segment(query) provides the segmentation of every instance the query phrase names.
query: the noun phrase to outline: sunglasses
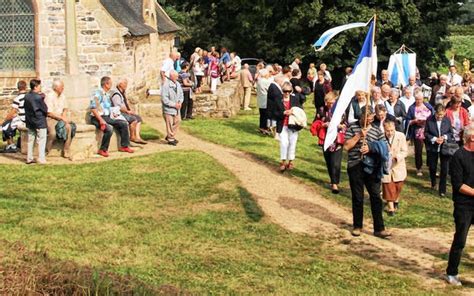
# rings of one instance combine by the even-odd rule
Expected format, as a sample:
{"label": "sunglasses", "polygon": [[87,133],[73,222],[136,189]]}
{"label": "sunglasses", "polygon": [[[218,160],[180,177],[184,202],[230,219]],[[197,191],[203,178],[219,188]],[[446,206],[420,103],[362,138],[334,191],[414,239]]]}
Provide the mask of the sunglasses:
{"label": "sunglasses", "polygon": [[291,90],[283,90],[283,93],[290,93],[293,91]]}

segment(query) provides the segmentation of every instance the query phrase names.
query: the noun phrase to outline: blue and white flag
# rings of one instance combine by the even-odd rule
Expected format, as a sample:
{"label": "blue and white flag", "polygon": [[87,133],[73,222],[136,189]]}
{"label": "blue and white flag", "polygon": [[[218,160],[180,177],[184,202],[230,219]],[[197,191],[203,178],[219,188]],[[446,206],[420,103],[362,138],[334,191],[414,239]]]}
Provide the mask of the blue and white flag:
{"label": "blue and white flag", "polygon": [[332,38],[341,32],[349,29],[361,27],[364,27],[368,25],[368,23],[349,23],[351,24],[342,25],[328,30],[324,32],[321,36],[313,45],[316,51],[320,51],[325,48],[325,47]]}
{"label": "blue and white flag", "polygon": [[324,150],[328,149],[331,144],[333,144],[336,139],[338,130],[338,126],[341,122],[343,116],[352,99],[355,95],[355,92],[359,90],[366,92],[370,90],[370,84],[371,76],[376,74],[377,68],[377,57],[376,48],[373,43],[374,23],[373,20],[370,25],[369,30],[365,39],[361,52],[357,61],[353,68],[352,74],[349,76],[341,92],[338,100],[331,120],[327,132],[324,145]]}
{"label": "blue and white flag", "polygon": [[389,64],[387,69],[388,73],[389,80],[395,85],[400,85],[404,86],[408,85],[409,81],[409,75],[416,75],[416,53],[395,53],[390,56]]}

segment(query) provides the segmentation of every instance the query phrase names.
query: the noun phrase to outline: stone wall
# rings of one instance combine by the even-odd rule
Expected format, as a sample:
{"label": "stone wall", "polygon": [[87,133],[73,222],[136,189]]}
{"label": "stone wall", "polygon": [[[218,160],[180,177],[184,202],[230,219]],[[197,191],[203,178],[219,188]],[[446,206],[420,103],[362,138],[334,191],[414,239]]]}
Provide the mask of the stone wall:
{"label": "stone wall", "polygon": [[194,95],[194,103],[193,112],[194,116],[210,117],[217,118],[228,118],[237,115],[240,109],[240,101],[243,94],[243,90],[238,80],[232,80],[232,81],[221,84],[215,94],[200,94]]}
{"label": "stone wall", "polygon": [[[80,74],[88,77],[84,82],[83,89],[87,89],[89,94],[97,87],[102,76],[111,76],[115,81],[120,77],[127,77],[129,81],[128,95],[134,105],[144,97],[147,89],[158,88],[159,82],[159,70],[163,61],[173,48],[174,34],[168,34],[160,35],[156,33],[148,36],[134,37],[129,35],[127,29],[114,20],[102,6],[98,0],[82,0],[76,2],[76,13],[77,17],[76,26],[77,48]],[[29,80],[35,77],[40,77],[43,82],[43,88],[46,92],[51,86],[52,81],[57,78],[63,78],[66,74],[66,55],[65,0],[37,0],[36,24],[38,33],[37,40],[38,47],[36,73],[27,73],[28,75],[17,77],[0,77],[0,116],[8,109],[15,94],[17,80],[22,79]],[[149,19],[150,25],[156,24],[156,20]]]}

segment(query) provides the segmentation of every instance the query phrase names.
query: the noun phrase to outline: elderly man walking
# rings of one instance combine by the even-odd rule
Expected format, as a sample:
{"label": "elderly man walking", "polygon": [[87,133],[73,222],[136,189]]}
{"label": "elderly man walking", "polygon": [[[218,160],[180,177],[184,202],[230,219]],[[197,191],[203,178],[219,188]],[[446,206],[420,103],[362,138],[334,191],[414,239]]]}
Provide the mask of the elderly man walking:
{"label": "elderly man walking", "polygon": [[161,96],[163,112],[163,116],[165,120],[166,125],[167,135],[165,139],[168,143],[170,145],[176,146],[178,142],[176,139],[176,135],[178,131],[181,119],[180,118],[179,111],[181,108],[184,98],[183,91],[178,81],[179,74],[175,70],[170,71],[170,76],[163,85],[162,90],[162,96]]}
{"label": "elderly man walking", "polygon": [[250,104],[251,94],[253,82],[253,78],[251,73],[249,70],[249,66],[248,64],[244,64],[240,74],[240,83],[244,90],[243,98],[242,99],[241,104],[244,110],[248,111],[252,110],[249,106]]}
{"label": "elderly man walking", "polygon": [[70,149],[72,138],[72,122],[67,116],[68,108],[64,94],[64,83],[60,80],[55,80],[53,83],[53,90],[46,96],[45,101],[48,108],[47,128],[48,132],[48,138],[46,148],[47,152],[51,151],[53,144],[57,137],[57,125],[59,130],[63,128],[66,132],[66,136],[64,144],[63,153],[64,158],[71,158]]}

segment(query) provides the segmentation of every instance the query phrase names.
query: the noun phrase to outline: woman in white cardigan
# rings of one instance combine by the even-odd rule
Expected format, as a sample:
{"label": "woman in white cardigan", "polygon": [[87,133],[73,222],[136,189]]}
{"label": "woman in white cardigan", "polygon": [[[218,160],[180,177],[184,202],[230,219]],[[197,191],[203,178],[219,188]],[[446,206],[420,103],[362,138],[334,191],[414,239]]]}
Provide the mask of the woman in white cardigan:
{"label": "woman in white cardigan", "polygon": [[408,150],[406,139],[404,134],[395,130],[395,123],[392,121],[384,121],[384,130],[386,139],[389,146],[390,157],[389,164],[389,174],[384,176],[382,180],[383,197],[385,201],[387,201],[388,208],[387,210],[389,215],[393,216],[398,207],[399,198],[405,180],[407,176],[407,172],[405,160],[407,156]]}

